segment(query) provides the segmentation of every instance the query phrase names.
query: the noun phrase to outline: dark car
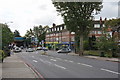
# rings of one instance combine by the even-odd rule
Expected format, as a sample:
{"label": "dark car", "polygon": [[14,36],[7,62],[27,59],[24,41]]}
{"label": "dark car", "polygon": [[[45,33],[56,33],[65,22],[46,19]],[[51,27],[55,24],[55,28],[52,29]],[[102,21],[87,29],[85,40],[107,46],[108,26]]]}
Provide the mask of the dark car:
{"label": "dark car", "polygon": [[57,53],[67,53],[71,52],[71,49],[67,48],[64,48],[59,50],[58,49]]}

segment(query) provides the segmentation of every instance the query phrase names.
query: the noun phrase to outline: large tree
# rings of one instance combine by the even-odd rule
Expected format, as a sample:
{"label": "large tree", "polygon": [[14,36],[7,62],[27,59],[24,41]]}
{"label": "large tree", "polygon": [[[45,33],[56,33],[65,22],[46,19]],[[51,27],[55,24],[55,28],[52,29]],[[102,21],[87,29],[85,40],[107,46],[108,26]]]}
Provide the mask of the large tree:
{"label": "large tree", "polygon": [[111,19],[106,21],[105,24],[107,27],[113,27],[111,28],[115,27],[120,26],[120,18],[116,19]]}
{"label": "large tree", "polygon": [[19,32],[20,31],[16,30],[14,32],[14,37],[21,37]]}
{"label": "large tree", "polygon": [[49,27],[48,26],[44,26],[44,27],[40,25],[38,26],[34,26],[34,28],[29,30],[28,29],[25,35],[25,37],[32,37],[33,36],[37,38],[40,43],[42,40],[46,40],[45,39],[46,32]]}
{"label": "large tree", "polygon": [[87,32],[88,33],[90,29],[93,25],[92,26],[92,21],[94,17],[92,16],[98,14],[101,10],[102,6],[102,2],[53,2],[53,3],[57,10],[61,15],[64,19],[64,22],[68,30],[72,31],[70,32],[75,32],[76,36],[75,34],[75,39],[77,39],[76,42],[79,42],[79,45],[76,44],[77,49],[76,47],[77,54],[78,52],[80,56],[81,55],[82,55],[84,50],[83,47],[83,40],[84,34],[85,36]]}
{"label": "large tree", "polygon": [[[1,34],[3,35],[0,35],[0,38],[2,38],[2,48],[3,50],[4,46],[8,46],[9,44],[9,43],[13,42],[13,40],[14,36],[12,32],[8,26],[9,25],[4,24],[0,24],[0,28],[2,33],[0,33]],[[1,46],[1,45],[0,44],[0,46]]]}

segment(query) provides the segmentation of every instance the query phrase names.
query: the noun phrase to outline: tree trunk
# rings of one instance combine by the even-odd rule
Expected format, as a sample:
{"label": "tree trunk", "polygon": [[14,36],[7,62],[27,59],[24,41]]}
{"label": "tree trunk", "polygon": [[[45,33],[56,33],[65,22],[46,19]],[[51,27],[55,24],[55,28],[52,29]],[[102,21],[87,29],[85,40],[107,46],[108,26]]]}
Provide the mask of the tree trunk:
{"label": "tree trunk", "polygon": [[80,49],[79,56],[82,56],[83,54],[83,34],[81,34],[80,37]]}
{"label": "tree trunk", "polygon": [[80,48],[79,41],[80,43],[79,38],[80,40],[78,33],[77,35],[77,31],[75,34],[75,53],[78,54],[79,54],[80,50]]}

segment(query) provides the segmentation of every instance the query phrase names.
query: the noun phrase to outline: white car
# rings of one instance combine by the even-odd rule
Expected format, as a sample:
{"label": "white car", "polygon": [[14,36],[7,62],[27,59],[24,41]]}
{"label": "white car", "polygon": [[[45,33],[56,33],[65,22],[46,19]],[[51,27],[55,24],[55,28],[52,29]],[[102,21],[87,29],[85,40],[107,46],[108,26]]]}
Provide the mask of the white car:
{"label": "white car", "polygon": [[43,49],[41,50],[48,51],[48,48],[44,47],[41,48]]}
{"label": "white car", "polygon": [[27,47],[26,52],[33,52],[35,50],[32,48],[28,48]]}
{"label": "white car", "polygon": [[71,52],[71,49],[67,48],[64,48],[59,50],[58,49],[57,53],[67,53]]}
{"label": "white car", "polygon": [[42,50],[42,47],[37,47],[37,50]]}
{"label": "white car", "polygon": [[21,52],[22,51],[21,48],[17,47],[12,51],[17,52]]}

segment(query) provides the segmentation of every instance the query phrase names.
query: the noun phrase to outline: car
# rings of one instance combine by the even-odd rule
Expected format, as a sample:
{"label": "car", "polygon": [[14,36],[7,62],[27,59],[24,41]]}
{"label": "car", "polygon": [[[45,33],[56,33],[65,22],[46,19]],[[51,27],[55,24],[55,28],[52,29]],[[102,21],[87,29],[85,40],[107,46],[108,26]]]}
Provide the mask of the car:
{"label": "car", "polygon": [[17,47],[16,46],[13,50],[13,52],[21,52],[22,51],[21,48]]}
{"label": "car", "polygon": [[21,46],[19,47],[22,49],[25,47]]}
{"label": "car", "polygon": [[37,47],[37,50],[42,50],[42,47]]}
{"label": "car", "polygon": [[59,50],[58,49],[57,53],[67,53],[71,52],[71,49],[67,48],[63,48]]}
{"label": "car", "polygon": [[32,48],[28,48],[27,47],[26,52],[33,52],[35,50]]}
{"label": "car", "polygon": [[48,48],[44,47],[41,48],[43,49],[41,50],[48,51]]}

